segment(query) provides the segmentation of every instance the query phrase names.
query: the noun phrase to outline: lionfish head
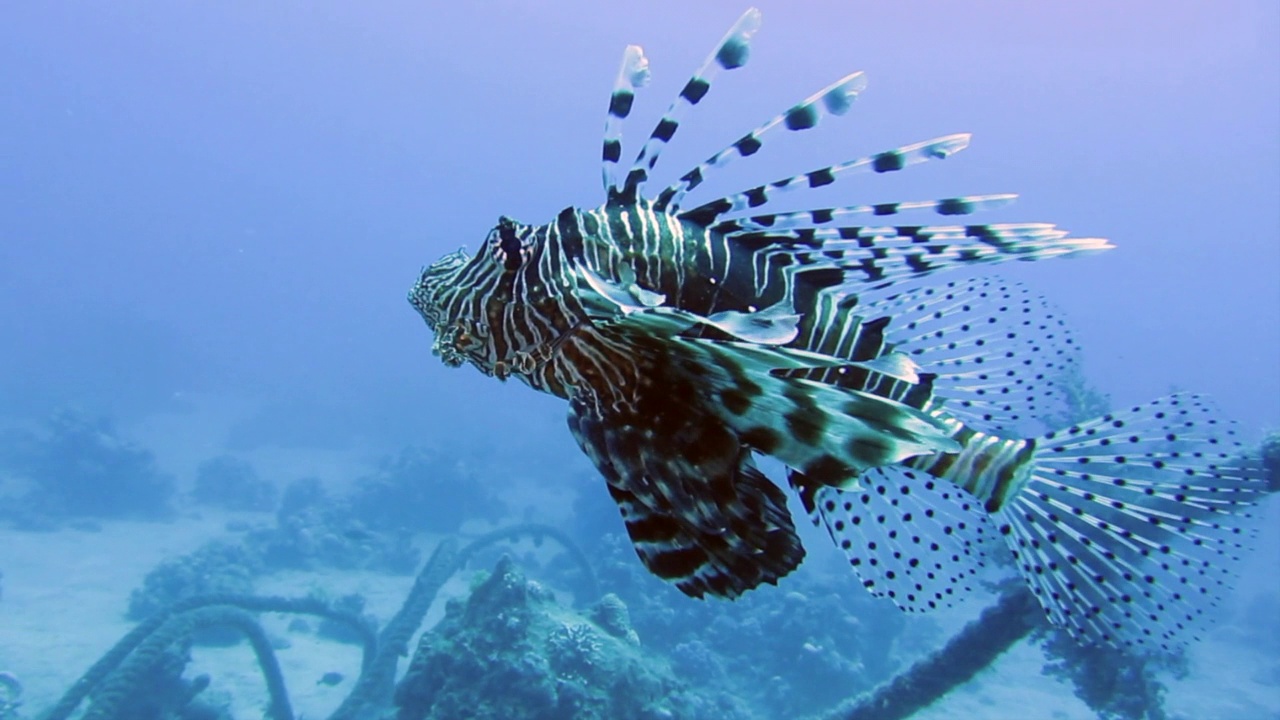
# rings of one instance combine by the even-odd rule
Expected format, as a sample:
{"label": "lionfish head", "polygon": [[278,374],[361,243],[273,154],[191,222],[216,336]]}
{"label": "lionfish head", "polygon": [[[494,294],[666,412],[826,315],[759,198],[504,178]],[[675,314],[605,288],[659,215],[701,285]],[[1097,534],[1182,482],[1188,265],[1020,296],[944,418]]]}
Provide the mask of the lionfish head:
{"label": "lionfish head", "polygon": [[489,234],[481,251],[473,257],[461,249],[445,255],[424,269],[409,293],[409,302],[424,319],[434,334],[432,351],[447,367],[457,367],[468,361],[484,373],[492,375],[497,358],[489,318],[498,316],[500,310],[510,299],[510,277],[518,271],[529,255],[531,229],[503,216]]}

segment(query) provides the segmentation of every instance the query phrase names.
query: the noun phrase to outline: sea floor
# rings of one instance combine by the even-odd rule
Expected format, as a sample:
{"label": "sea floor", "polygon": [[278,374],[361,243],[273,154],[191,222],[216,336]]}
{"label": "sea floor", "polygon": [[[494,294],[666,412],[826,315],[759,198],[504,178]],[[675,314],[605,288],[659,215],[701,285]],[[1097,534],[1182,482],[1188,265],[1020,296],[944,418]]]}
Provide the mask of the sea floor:
{"label": "sea floor", "polygon": [[[24,716],[33,717],[53,703],[75,680],[134,624],[124,618],[130,593],[160,560],[192,551],[213,537],[225,537],[228,520],[268,521],[268,516],[210,512],[168,523],[106,522],[98,529],[31,532],[0,528],[0,670],[14,673],[24,685]],[[1280,718],[1280,659],[1274,653],[1275,642],[1249,642],[1249,629],[1236,623],[1193,647],[1188,678],[1168,681],[1166,708],[1172,717],[1190,720],[1240,720]],[[1022,642],[970,683],[916,716],[922,720],[965,718],[1044,718],[1052,720],[1086,720],[1095,717],[1072,693],[1071,686],[1041,675],[1044,656],[1038,647]],[[343,700],[358,672],[359,648],[287,629],[289,618],[275,616],[264,621],[270,634],[289,643],[279,654],[297,717],[324,718]],[[258,593],[300,597],[318,589],[333,597],[358,592],[367,598],[366,610],[384,622],[398,609],[413,582],[413,577],[333,570],[317,572],[282,572],[259,579]],[[266,694],[252,653],[243,645],[195,648],[189,674],[208,672],[214,677],[211,688],[231,694],[236,718],[260,718]],[[466,594],[466,579],[461,574],[446,585],[427,620],[430,626],[440,617],[444,599]],[[328,672],[340,672],[345,679],[333,687],[317,681]]]}

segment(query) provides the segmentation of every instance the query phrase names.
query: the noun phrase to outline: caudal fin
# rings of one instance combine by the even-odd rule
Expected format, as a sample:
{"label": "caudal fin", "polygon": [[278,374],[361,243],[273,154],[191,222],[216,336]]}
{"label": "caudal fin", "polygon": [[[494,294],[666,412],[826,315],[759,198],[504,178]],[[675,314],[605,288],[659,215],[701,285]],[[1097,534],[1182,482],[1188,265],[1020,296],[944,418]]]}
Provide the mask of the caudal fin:
{"label": "caudal fin", "polygon": [[1012,549],[1019,570],[1037,596],[1049,619],[1082,641],[1146,648],[1167,648],[1197,637],[1235,578],[1234,567],[1249,543],[1248,510],[1266,492],[1261,470],[1247,461],[1230,425],[1218,418],[1202,397],[1180,394],[1104,416],[1039,439],[1030,478],[995,513],[996,523]]}

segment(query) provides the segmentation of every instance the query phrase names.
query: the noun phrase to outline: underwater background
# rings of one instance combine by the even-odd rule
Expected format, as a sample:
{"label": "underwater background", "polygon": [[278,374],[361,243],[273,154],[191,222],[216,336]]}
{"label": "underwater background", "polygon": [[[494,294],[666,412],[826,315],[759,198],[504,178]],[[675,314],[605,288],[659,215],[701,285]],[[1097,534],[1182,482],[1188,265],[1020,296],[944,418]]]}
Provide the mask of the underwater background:
{"label": "underwater background", "polygon": [[[565,207],[599,204],[599,135],[622,48],[642,44],[655,74],[625,132],[645,134],[746,2],[123,3],[11,3],[0,9],[0,720],[73,716],[58,700],[138,622],[179,616],[185,623],[104,678],[80,708],[99,718],[707,718],[864,717],[1223,718],[1280,718],[1280,538],[1274,497],[1258,506],[1258,545],[1210,636],[1172,660],[1142,662],[1108,651],[1085,652],[1034,621],[994,581],[952,611],[912,616],[867,595],[820,531],[798,521],[809,555],[801,570],[736,602],[693,600],[648,575],[633,553],[603,482],[566,433],[563,402],[440,363],[405,295],[423,265],[463,245],[475,250],[499,214],[543,224]],[[1279,454],[1280,324],[1280,6],[1272,2],[758,2],[765,16],[748,69],[722,80],[668,149],[667,170],[689,166],[815,89],[857,68],[871,83],[851,113],[727,172],[710,193],[946,133],[974,132],[974,147],[945,165],[844,184],[831,195],[851,202],[1016,191],[1021,199],[985,221],[1048,221],[1119,246],[1097,257],[1000,267],[1060,307],[1083,348],[1082,402],[1121,407],[1183,389],[1206,393],[1238,424],[1245,444]],[[886,706],[854,706],[853,699],[880,686]]]}

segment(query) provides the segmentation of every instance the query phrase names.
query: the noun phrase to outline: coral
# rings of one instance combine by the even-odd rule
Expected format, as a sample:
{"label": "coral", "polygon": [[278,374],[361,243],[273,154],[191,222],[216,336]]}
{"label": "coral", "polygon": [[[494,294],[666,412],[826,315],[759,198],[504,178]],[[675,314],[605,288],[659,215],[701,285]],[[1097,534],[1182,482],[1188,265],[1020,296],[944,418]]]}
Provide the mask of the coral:
{"label": "coral", "polygon": [[[158,697],[169,698],[160,704],[191,720],[216,720],[219,708],[199,698],[209,679],[183,680],[180,676],[194,634],[212,626],[229,626],[249,638],[272,692],[271,718],[290,717],[287,696],[274,668],[274,653],[250,613],[283,612],[311,614],[346,624],[365,647],[361,673],[331,720],[363,720],[376,717],[412,720],[462,716],[481,718],[599,718],[747,720],[797,714],[796,699],[820,685],[849,686],[822,675],[809,686],[796,678],[821,670],[866,673],[851,651],[861,645],[891,645],[891,638],[868,633],[842,608],[838,594],[825,594],[820,583],[798,591],[764,591],[762,603],[726,620],[734,605],[685,604],[694,610],[660,612],[658,599],[639,612],[616,595],[607,595],[581,615],[560,606],[549,589],[523,578],[505,558],[493,572],[480,577],[469,600],[450,602],[440,628],[423,636],[399,687],[393,686],[398,660],[444,582],[471,558],[497,542],[526,536],[553,537],[565,544],[570,556],[586,561],[568,538],[545,526],[522,525],[481,537],[461,551],[451,539],[440,543],[420,573],[405,604],[377,637],[367,621],[311,597],[298,600],[217,595],[179,600],[137,626],[74,684],[43,720],[66,720],[91,692],[94,700],[85,718],[147,718]],[[677,680],[653,647],[643,647],[632,620],[673,631],[670,635],[642,633],[669,644],[683,680]],[[789,661],[798,669],[791,679],[763,677],[759,671],[786,668]],[[797,629],[826,628],[820,637],[809,632],[797,646]],[[875,614],[863,613],[871,626]],[[640,598],[653,589],[641,586]]]}
{"label": "coral", "polygon": [[1270,492],[1280,491],[1280,431],[1273,431],[1264,438],[1261,444],[1259,452],[1266,477],[1267,487]]}
{"label": "coral", "polygon": [[[629,610],[629,619],[642,644],[669,657],[681,675],[720,689],[767,718],[816,712],[888,677],[894,666],[892,651],[905,620],[897,609],[857,590],[843,575],[810,572],[793,574],[781,587],[763,586],[732,602],[686,603],[677,590],[650,575],[635,559],[631,544],[624,536],[608,535],[592,542],[601,584],[613,591]],[[727,667],[721,658],[733,658]]]}
{"label": "coral", "polygon": [[[83,716],[83,720],[134,720],[137,703],[144,703],[155,696],[154,673],[157,666],[165,662],[174,646],[189,643],[193,635],[202,629],[218,626],[231,626],[248,639],[258,659],[271,699],[267,715],[273,720],[292,720],[292,713],[273,648],[262,629],[250,613],[269,612],[308,614],[348,623],[364,635],[364,667],[368,667],[376,651],[376,638],[360,621],[314,600],[224,595],[211,595],[182,600],[154,615],[134,628],[81,676],[52,708],[41,715],[41,720],[67,720],[91,693],[94,701]],[[192,699],[209,684],[198,679],[185,687],[185,694]]]}
{"label": "coral", "polygon": [[17,711],[22,703],[21,699],[23,687],[17,676],[9,672],[0,672],[0,720],[17,720]]}
{"label": "coral", "polygon": [[[368,628],[376,628],[376,620],[370,615],[365,612],[366,599],[360,594],[348,594],[333,600],[328,599],[324,594],[312,592],[311,597],[347,615],[360,618]],[[360,644],[366,633],[354,631],[348,624],[329,620],[322,620],[317,630],[317,636],[342,643]]]}
{"label": "coral", "polygon": [[545,654],[552,670],[562,677],[579,678],[587,678],[601,659],[602,644],[598,633],[586,622],[562,622],[551,631],[546,638]]}
{"label": "coral", "polygon": [[1061,406],[1056,413],[1052,413],[1041,418],[1046,427],[1055,430],[1068,427],[1092,418],[1107,414],[1111,409],[1111,397],[1089,383],[1078,363],[1071,363],[1053,380],[1054,384],[1062,395]]}
{"label": "coral", "polygon": [[610,593],[602,597],[591,609],[589,613],[590,618],[602,629],[614,637],[622,639],[632,644],[639,644],[639,637],[631,625],[629,612],[624,602],[616,594]]}
{"label": "coral", "polygon": [[284,489],[277,513],[278,523],[304,510],[324,504],[328,498],[322,482],[316,477],[304,477],[289,482]]}
{"label": "coral", "polygon": [[397,530],[407,528],[430,532],[456,532],[463,521],[470,519],[496,520],[505,514],[505,505],[498,496],[458,461],[448,462],[436,454],[421,448],[407,448],[397,456],[384,458],[374,473],[357,480],[355,490],[347,501],[354,515],[368,527],[381,530]]}
{"label": "coral", "polygon": [[420,551],[413,546],[411,533],[404,529],[382,532],[369,530],[360,520],[351,517],[339,502],[318,500],[287,512],[278,512],[276,527],[252,530],[245,535],[244,543],[261,561],[267,569],[311,569],[325,567],[352,569],[378,570],[398,574],[411,574],[421,559]]}
{"label": "coral", "polygon": [[82,517],[156,519],[172,515],[171,503],[175,490],[174,478],[159,472],[152,453],[121,437],[108,419],[92,420],[71,412],[60,412],[51,419],[43,433],[12,431],[5,435],[0,453],[0,467],[30,482],[30,491],[21,498],[20,509],[39,525],[41,518],[73,518]]}
{"label": "coral", "polygon": [[681,687],[662,660],[556,603],[551,592],[525,578],[505,556],[467,601],[450,603],[438,629],[422,638],[395,696],[398,720],[438,720],[444,718],[535,720],[571,717],[589,720],[675,717],[671,695]]}
{"label": "coral", "polygon": [[592,564],[581,550],[576,542],[566,534],[550,526],[532,523],[525,523],[509,526],[489,533],[475,540],[463,550],[462,562],[468,562],[484,550],[500,542],[511,541],[524,537],[530,537],[537,546],[549,537],[553,539],[564,549],[564,555],[579,572],[579,576],[574,584],[582,590],[585,597],[593,598],[598,596],[598,584]]}
{"label": "coral", "polygon": [[[79,678],[53,707],[40,716],[42,720],[67,720],[89,696],[94,700],[82,717],[94,720],[181,718],[185,720],[226,720],[218,706],[199,698],[211,680],[204,676],[189,681],[181,678],[181,670],[188,663],[190,643],[195,634],[212,627],[230,627],[249,640],[265,676],[271,701],[266,713],[273,720],[292,719],[292,712],[271,644],[251,614],[265,612],[305,614],[346,625],[363,647],[361,674],[331,720],[364,720],[379,716],[392,703],[398,658],[407,654],[408,644],[444,583],[480,548],[523,534],[555,535],[555,529],[534,525],[521,525],[513,532],[501,532],[480,538],[463,551],[449,538],[440,543],[420,572],[401,609],[378,634],[365,619],[333,607],[315,598],[293,599],[236,595],[206,595],[174,601],[137,625]],[[533,597],[544,603],[553,603],[552,593],[527,583]],[[616,607],[606,611],[617,626],[626,611]],[[674,717],[659,708],[646,717]],[[0,690],[11,675],[0,672]],[[736,715],[706,715],[734,720]],[[612,691],[627,690],[625,685],[612,687]],[[564,697],[576,696],[571,689]]]}
{"label": "coral", "polygon": [[203,595],[224,594],[232,595],[247,594],[252,591],[254,578],[261,572],[261,565],[252,553],[240,545],[212,540],[188,555],[164,560],[146,575],[142,586],[131,593],[127,615],[131,620],[142,620],[187,598]]}
{"label": "coral", "polygon": [[244,460],[231,455],[221,455],[204,461],[198,466],[192,497],[196,502],[230,510],[247,511],[269,511],[275,508],[277,492],[275,486],[259,477],[251,464]]}
{"label": "coral", "polygon": [[1049,633],[1043,647],[1051,661],[1044,666],[1044,674],[1071,681],[1075,689],[1075,695],[1097,713],[1100,720],[1164,720],[1168,717],[1163,708],[1164,685],[1155,677],[1156,670],[1171,670],[1177,675],[1186,676],[1186,661],[1183,655],[1139,657],[1110,646],[1086,646],[1080,644],[1061,631],[1055,630]]}

